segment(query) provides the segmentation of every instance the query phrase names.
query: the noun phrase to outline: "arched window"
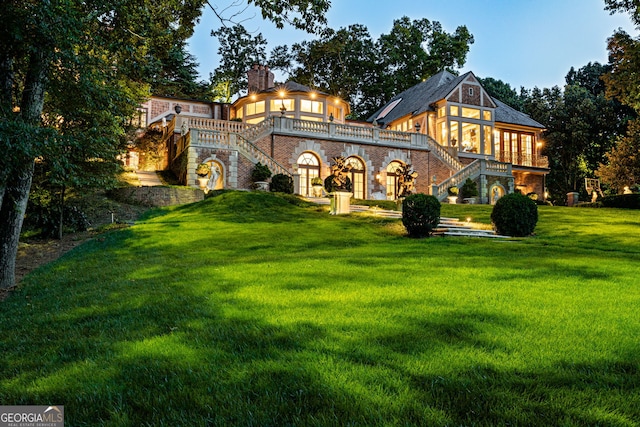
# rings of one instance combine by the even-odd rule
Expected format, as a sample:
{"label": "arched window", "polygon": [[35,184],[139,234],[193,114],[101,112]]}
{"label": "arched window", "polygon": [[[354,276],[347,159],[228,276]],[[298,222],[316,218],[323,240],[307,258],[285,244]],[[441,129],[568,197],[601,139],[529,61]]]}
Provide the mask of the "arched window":
{"label": "arched window", "polygon": [[346,159],[346,164],[351,166],[350,176],[349,177],[351,180],[353,188],[353,197],[357,199],[366,199],[365,176],[365,168],[363,162],[359,158],[355,157],[350,157]]}
{"label": "arched window", "polygon": [[300,178],[300,194],[304,196],[312,196],[311,181],[313,177],[320,177],[320,163],[318,157],[314,154],[310,152],[304,152],[299,157],[297,161]]}
{"label": "arched window", "polygon": [[386,195],[388,200],[394,200],[397,198],[399,189],[398,187],[399,183],[398,176],[399,178],[398,169],[404,165],[398,161],[393,161],[389,163],[386,169]]}

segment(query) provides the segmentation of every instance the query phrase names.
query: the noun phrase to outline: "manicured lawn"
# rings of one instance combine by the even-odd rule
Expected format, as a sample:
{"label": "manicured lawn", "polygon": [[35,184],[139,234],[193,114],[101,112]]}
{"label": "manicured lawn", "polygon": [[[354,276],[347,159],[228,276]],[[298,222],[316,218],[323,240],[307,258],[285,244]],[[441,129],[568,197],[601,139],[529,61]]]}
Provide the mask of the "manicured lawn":
{"label": "manicured lawn", "polygon": [[[270,194],[229,192],[193,205],[155,211],[133,227],[101,235],[52,264],[31,274],[17,291],[0,304],[0,404],[64,404],[67,426],[92,426],[319,425],[524,426],[637,426],[640,422],[640,211],[542,207],[535,237],[502,241],[468,238],[406,239],[400,221],[359,214],[337,217],[328,215],[327,208],[296,206]],[[443,205],[442,214],[488,223],[491,206]]]}

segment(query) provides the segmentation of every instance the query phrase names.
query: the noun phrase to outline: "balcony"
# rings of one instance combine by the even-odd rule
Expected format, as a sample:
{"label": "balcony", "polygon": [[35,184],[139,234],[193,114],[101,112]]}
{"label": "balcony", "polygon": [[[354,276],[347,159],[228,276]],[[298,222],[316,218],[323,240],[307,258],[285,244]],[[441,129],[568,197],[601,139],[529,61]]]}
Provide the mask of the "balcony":
{"label": "balcony", "polygon": [[549,168],[549,162],[547,156],[534,155],[529,154],[506,152],[496,153],[496,159],[500,162],[510,163],[516,166],[521,166],[541,168]]}

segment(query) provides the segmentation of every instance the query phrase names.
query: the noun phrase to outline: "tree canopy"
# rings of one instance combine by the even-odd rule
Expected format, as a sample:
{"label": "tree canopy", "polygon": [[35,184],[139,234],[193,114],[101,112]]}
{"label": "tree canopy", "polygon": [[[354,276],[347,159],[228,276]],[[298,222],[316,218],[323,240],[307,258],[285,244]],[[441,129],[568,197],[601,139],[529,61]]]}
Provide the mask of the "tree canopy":
{"label": "tree canopy", "polygon": [[[216,5],[207,0],[7,0],[0,9],[0,111],[0,198],[0,289],[14,286],[15,261],[19,237],[34,171],[34,161],[56,160],[50,163],[60,184],[78,183],[84,166],[94,171],[113,160],[124,139],[128,119],[153,88],[161,93],[186,94],[191,92],[187,84],[192,82],[194,62],[185,52],[184,43],[192,34],[203,7],[209,6],[216,10]],[[288,22],[300,28],[315,30],[325,22],[324,14],[331,3],[324,0],[246,0],[261,8],[264,16],[281,26]],[[181,64],[178,75],[171,75],[172,65]]]}

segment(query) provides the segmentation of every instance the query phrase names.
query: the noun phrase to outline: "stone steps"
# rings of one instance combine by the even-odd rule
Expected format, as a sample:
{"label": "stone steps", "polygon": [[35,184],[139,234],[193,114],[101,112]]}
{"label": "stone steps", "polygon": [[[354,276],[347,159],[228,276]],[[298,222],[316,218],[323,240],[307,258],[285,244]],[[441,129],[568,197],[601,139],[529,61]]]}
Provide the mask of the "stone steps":
{"label": "stone steps", "polygon": [[[509,236],[503,236],[496,234],[494,230],[477,229],[455,218],[440,217],[440,223],[432,235],[439,236],[464,237],[493,238],[509,238]],[[402,212],[385,210],[373,207],[358,205],[350,205],[351,212],[367,212],[387,218],[396,218],[400,219],[402,216]],[[308,198],[307,200],[320,204],[330,204],[329,198]]]}

